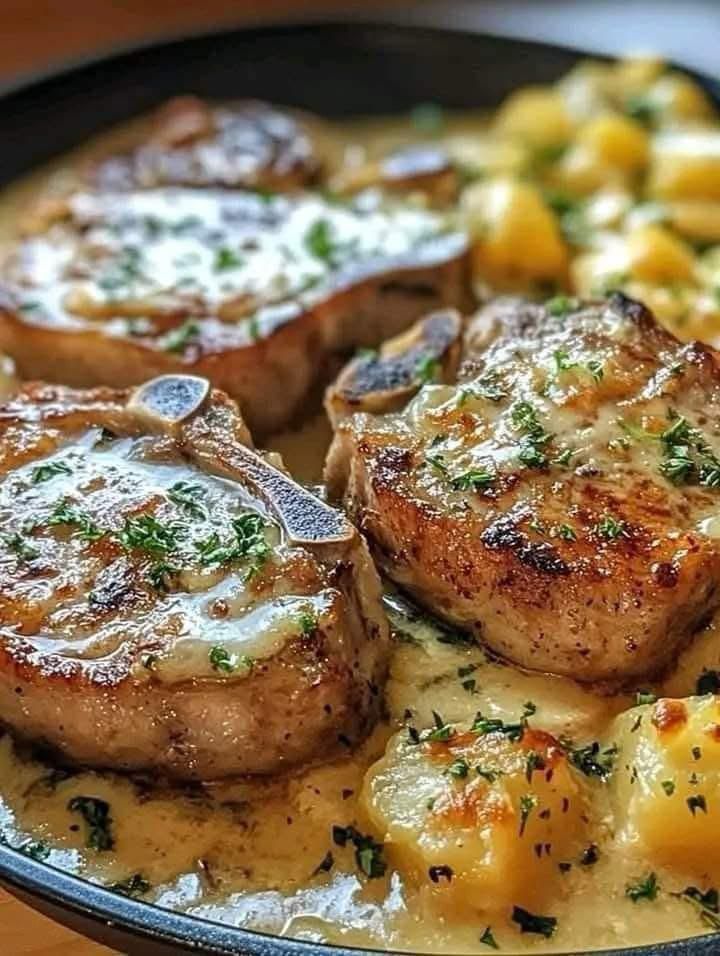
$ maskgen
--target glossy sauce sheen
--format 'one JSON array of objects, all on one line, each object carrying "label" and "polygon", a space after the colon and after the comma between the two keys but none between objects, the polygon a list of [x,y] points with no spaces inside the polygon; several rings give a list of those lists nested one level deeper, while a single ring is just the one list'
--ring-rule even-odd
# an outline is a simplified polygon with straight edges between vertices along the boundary
[{"label": "glossy sauce sheen", "polygon": [[[543,912],[558,918],[558,929],[552,940],[521,934],[506,916],[446,918],[433,904],[425,887],[406,882],[391,865],[383,878],[368,880],[360,873],[351,846],[337,846],[332,827],[352,825],[367,833],[367,819],[357,803],[366,769],[383,754],[390,734],[409,719],[420,727],[433,726],[433,710],[447,721],[469,722],[480,708],[488,717],[515,721],[529,699],[536,707],[529,724],[580,743],[598,739],[604,747],[614,744],[615,716],[633,707],[634,695],[604,695],[565,679],[528,673],[498,664],[475,645],[451,641],[447,634],[390,593],[387,606],[397,635],[387,693],[388,722],[352,757],[271,782],[241,782],[179,792],[112,774],[79,773],[64,778],[5,736],[0,741],[0,829],[10,843],[38,856],[49,848],[48,862],[109,885],[139,875],[150,885],[143,897],[160,905],[227,923],[313,941],[425,952],[479,953],[491,951],[480,940],[489,922],[502,951],[579,950],[635,944],[692,935],[705,930],[695,908],[665,891],[653,904],[631,902],[624,887],[652,869],[666,891],[679,891],[697,877],[647,861],[632,832],[618,823],[607,783],[593,780],[592,839],[599,851],[594,865],[574,864]],[[200,625],[211,595],[241,599],[239,582],[199,580],[188,574],[186,595],[175,597],[188,634],[180,651],[158,664],[159,679],[181,681],[187,665],[195,674],[207,649]],[[112,462],[141,489],[165,489],[173,483],[173,463],[149,464],[129,441],[111,448],[93,450],[85,459],[89,483],[102,471],[101,481],[113,481]],[[269,444],[284,455],[287,468],[303,481],[318,482],[329,433],[323,417],[294,432],[276,436]],[[713,624],[683,656],[675,672],[653,690],[673,696],[691,695],[702,669],[720,666],[717,626]],[[248,628],[232,629],[240,651],[260,656],[286,624],[283,598],[240,614]],[[92,796],[109,802],[114,848],[101,854],[88,849],[85,824],[67,805],[77,796]],[[23,513],[50,507],[64,480],[61,476],[33,489],[3,489],[5,511],[19,521]],[[80,658],[114,653],[111,633],[89,642],[79,626],[72,641],[61,645],[54,634],[29,635],[31,641],[55,641],[55,650]],[[431,439],[437,410],[454,401],[452,390],[426,388],[410,412]],[[221,523],[228,510],[256,505],[235,498],[218,479],[201,479],[214,503],[211,523]],[[402,139],[404,129],[386,123],[361,127],[364,140],[375,137],[378,143]],[[446,450],[463,467],[483,449],[460,442]],[[575,430],[577,415],[558,411],[554,431]],[[485,451],[502,467],[502,429]],[[652,453],[639,449],[637,466],[653,468]],[[16,211],[22,188],[7,200],[8,218]],[[71,443],[57,453],[72,458],[78,447]],[[262,616],[262,637],[258,639],[253,614]],[[92,448],[96,435],[83,436],[82,448]],[[707,530],[720,520],[704,512]],[[314,599],[322,612],[322,592]]]}]

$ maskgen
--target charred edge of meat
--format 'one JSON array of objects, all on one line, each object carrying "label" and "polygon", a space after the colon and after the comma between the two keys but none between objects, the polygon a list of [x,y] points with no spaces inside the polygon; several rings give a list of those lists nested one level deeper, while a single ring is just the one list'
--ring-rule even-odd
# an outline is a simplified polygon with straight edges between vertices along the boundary
[{"label": "charred edge of meat", "polygon": [[544,574],[555,576],[568,576],[571,571],[570,566],[559,555],[553,546],[547,543],[533,543],[521,532],[517,530],[514,518],[505,516],[491,523],[481,534],[481,541],[488,549],[510,551],[520,563]]}]

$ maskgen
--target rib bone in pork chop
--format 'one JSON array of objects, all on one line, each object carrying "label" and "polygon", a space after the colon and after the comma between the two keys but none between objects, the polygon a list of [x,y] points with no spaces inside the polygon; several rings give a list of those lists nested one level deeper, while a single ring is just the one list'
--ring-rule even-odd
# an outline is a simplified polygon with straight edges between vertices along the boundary
[{"label": "rib bone in pork chop", "polygon": [[[465,330],[462,362],[454,384],[425,384],[402,411],[386,414],[356,414],[340,423],[327,463],[328,484],[369,537],[378,561],[387,574],[435,612],[482,637],[491,648],[522,666],[568,675],[584,681],[638,679],[663,669],[720,601],[720,370],[716,353],[701,344],[681,344],[659,327],[644,307],[617,294],[608,301],[584,304],[558,298],[546,308],[517,300],[500,300],[484,308]],[[372,394],[372,381],[392,377],[391,367],[371,375],[356,369],[352,380],[371,382],[367,395],[353,394],[356,405],[377,410],[380,397]],[[347,395],[340,381],[327,400],[348,414]],[[390,347],[378,360],[402,372],[402,359]]]},{"label": "rib bone in pork chop", "polygon": [[153,376],[178,371],[202,374],[237,400],[252,431],[265,433],[285,425],[303,400],[331,354],[350,348],[372,346],[405,328],[437,303],[462,305],[466,298],[466,238],[447,229],[443,217],[421,209],[386,205],[368,197],[351,205],[338,205],[313,195],[265,197],[256,193],[168,188],[116,193],[81,192],[60,203],[44,231],[15,245],[3,266],[0,293],[0,346],[16,360],[21,376],[80,386],[139,384]]},{"label": "rib bone in pork chop", "polygon": [[162,773],[172,778],[204,780],[249,773],[266,774],[330,754],[364,736],[376,714],[387,646],[387,627],[380,603],[379,580],[360,536],[344,517],[293,482],[282,469],[257,453],[233,402],[197,377],[170,376],[152,381],[133,394],[105,389],[78,392],[64,387],[29,385],[0,408],[0,529],[0,720],[21,736],[52,748],[66,759],[91,766]]}]

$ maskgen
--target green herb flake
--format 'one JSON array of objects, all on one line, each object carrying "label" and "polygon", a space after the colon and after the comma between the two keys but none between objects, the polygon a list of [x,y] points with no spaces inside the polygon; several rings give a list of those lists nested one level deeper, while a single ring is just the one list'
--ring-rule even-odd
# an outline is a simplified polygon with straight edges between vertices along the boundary
[{"label": "green herb flake", "polygon": [[171,501],[193,518],[200,520],[206,518],[207,514],[205,508],[198,503],[198,499],[202,498],[206,494],[206,490],[202,485],[182,480],[172,485],[168,490],[168,498]]},{"label": "green herb flake", "polygon": [[199,322],[194,319],[187,319],[182,324],[171,330],[166,334],[163,340],[163,346],[165,351],[175,353],[180,353],[199,336],[201,329]]},{"label": "green herb flake", "polygon": [[80,509],[65,501],[61,501],[56,506],[46,522],[51,526],[67,526],[73,529],[80,538],[90,543],[97,541],[106,535],[107,531],[103,530],[86,514]]},{"label": "green herb flake", "polygon": [[654,901],[657,897],[660,887],[655,873],[651,872],[633,883],[627,884],[625,890],[625,896],[635,903],[643,900]]},{"label": "green herb flake", "polygon": [[686,803],[693,817],[694,817],[699,809],[702,813],[707,814],[707,809],[706,798],[700,794],[694,795],[687,798]]},{"label": "green herb flake", "polygon": [[448,775],[457,779],[463,779],[467,777],[470,769],[468,762],[464,758],[460,757],[453,761],[447,769],[446,772]]},{"label": "green herb flake", "polygon": [[36,559],[40,554],[40,549],[29,543],[25,537],[19,532],[1,535],[2,540],[6,547],[22,561],[30,561]]},{"label": "green herb flake", "polygon": [[135,873],[127,879],[110,884],[106,888],[115,893],[132,898],[147,894],[151,888],[151,884],[139,873]]},{"label": "green herb flake", "polygon": [[523,836],[530,814],[537,804],[537,797],[533,794],[525,794],[520,797],[520,819],[519,836]]},{"label": "green herb flake", "polygon": [[521,933],[528,933],[540,935],[548,939],[552,937],[556,930],[557,926],[557,919],[553,917],[547,916],[536,915],[518,906],[513,906],[511,918],[520,928]]},{"label": "green herb flake", "polygon": [[493,949],[498,950],[499,946],[493,934],[491,927],[488,925],[483,932],[479,939],[480,943]]},{"label": "green herb flake", "polygon": [[68,802],[67,807],[70,812],[77,812],[81,815],[87,826],[87,844],[88,848],[101,852],[112,850],[116,846],[112,830],[112,819],[110,815],[110,805],[105,801],[99,798],[83,796],[75,796]]},{"label": "green herb flake", "polygon": [[72,470],[67,463],[60,461],[53,461],[33,468],[31,475],[31,480],[33,484],[37,484],[46,482],[59,475],[68,475],[72,474]]},{"label": "green herb flake", "polygon": [[440,364],[437,358],[429,354],[420,358],[417,363],[415,369],[415,376],[424,384],[435,382],[439,378],[440,370]]},{"label": "green herb flake", "polygon": [[598,536],[610,541],[614,541],[623,538],[630,538],[630,532],[627,523],[623,520],[619,520],[611,515],[606,514],[595,524],[592,530]]},{"label": "green herb flake", "polygon": [[551,315],[557,317],[562,317],[575,310],[579,307],[579,301],[575,298],[563,295],[559,295],[547,300],[544,304],[546,311]]},{"label": "green herb flake", "polygon": [[661,781],[661,786],[664,792],[668,796],[672,796],[675,791],[675,785],[674,781],[668,779]]},{"label": "green herb flake", "polygon": [[119,542],[125,550],[136,550],[155,555],[163,555],[177,547],[177,529],[173,526],[160,523],[151,513],[128,517],[117,537]]},{"label": "green herb flake", "polygon": [[253,669],[254,663],[253,658],[247,655],[238,655],[230,654],[224,646],[220,645],[216,645],[209,650],[209,661],[213,669],[224,674],[230,674],[242,669],[249,671]]},{"label": "green herb flake", "polygon": [[213,267],[216,272],[232,270],[240,268],[244,264],[242,258],[236,254],[233,250],[228,247],[223,246],[216,250]]}]

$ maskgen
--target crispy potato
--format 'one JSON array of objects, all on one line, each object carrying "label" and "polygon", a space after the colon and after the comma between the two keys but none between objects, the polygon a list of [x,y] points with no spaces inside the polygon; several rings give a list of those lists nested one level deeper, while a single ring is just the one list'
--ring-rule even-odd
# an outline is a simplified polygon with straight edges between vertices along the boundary
[{"label": "crispy potato", "polygon": [[436,903],[446,911],[471,910],[494,911],[515,903],[532,906],[548,898],[558,877],[558,864],[577,852],[584,836],[587,805],[585,793],[562,748],[550,734],[527,729],[518,742],[502,732],[479,733],[439,728],[421,735],[417,744],[403,731],[390,740],[385,756],[368,770],[360,799],[372,829],[385,842],[389,857],[408,879],[424,887]]},{"label": "crispy potato", "polygon": [[617,817],[626,839],[654,861],[715,879],[720,875],[720,699],[709,695],[701,698],[662,699],[653,705],[635,708],[620,716],[615,723],[616,741],[620,749],[612,784]]},{"label": "crispy potato", "polygon": [[640,280],[661,284],[675,282],[692,281],[695,263],[692,249],[684,242],[662,225],[648,224],[633,231],[628,237],[629,268],[632,276]]}]

